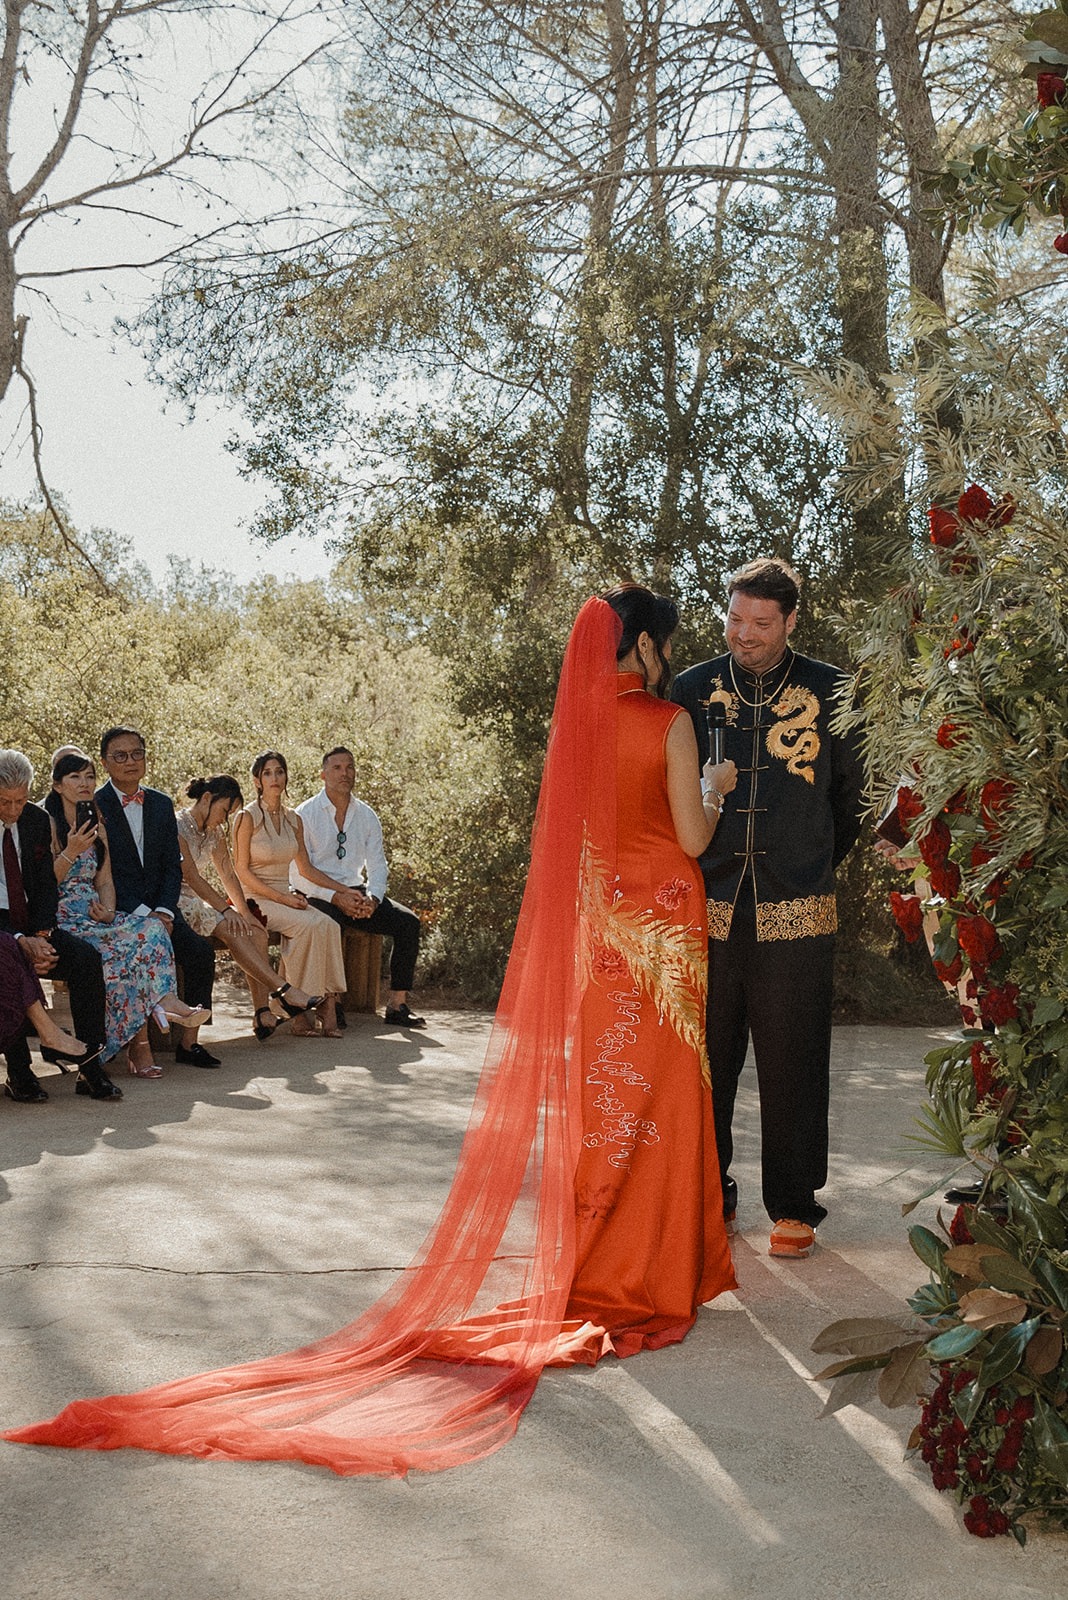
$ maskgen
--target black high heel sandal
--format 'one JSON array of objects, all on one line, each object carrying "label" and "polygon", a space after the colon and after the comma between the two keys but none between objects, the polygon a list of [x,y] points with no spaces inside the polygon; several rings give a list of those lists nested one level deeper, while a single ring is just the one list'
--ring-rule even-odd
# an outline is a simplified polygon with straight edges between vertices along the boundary
[{"label": "black high heel sandal", "polygon": [[289,1003],[284,997],[291,988],[291,984],[286,983],[270,993],[270,999],[277,1000],[289,1017],[295,1017],[318,1008],[325,999],[325,995],[313,996],[304,1006],[296,1006]]},{"label": "black high heel sandal", "polygon": [[42,1059],[48,1063],[57,1066],[64,1075],[79,1071],[97,1060],[101,1054],[102,1046],[91,1052],[87,1050],[79,1055],[41,1045],[40,1052]]},{"label": "black high heel sandal", "polygon": [[[267,1005],[256,1010],[254,1016],[254,1025],[253,1030],[256,1038],[261,1042],[269,1040],[281,1025],[283,1019],[277,1018]],[[270,1019],[270,1027],[259,1020],[265,1016]]]}]

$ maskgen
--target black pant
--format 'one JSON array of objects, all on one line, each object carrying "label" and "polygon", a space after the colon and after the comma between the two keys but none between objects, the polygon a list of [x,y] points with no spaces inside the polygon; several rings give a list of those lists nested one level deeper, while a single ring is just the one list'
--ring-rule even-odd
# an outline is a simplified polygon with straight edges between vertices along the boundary
[{"label": "black pant", "polygon": [[387,935],[393,938],[390,965],[390,987],[392,991],[407,992],[412,989],[421,936],[421,926],[418,916],[408,908],[392,901],[387,896],[369,917],[364,919],[352,918],[337,908],[333,903],[314,898],[310,899],[311,904],[328,915],[343,928],[354,928],[365,933]]},{"label": "black pant", "polygon": [[175,917],[171,934],[171,940],[176,963],[182,970],[183,999],[192,1006],[211,1006],[215,969],[215,949],[212,941],[198,934],[191,928],[179,912]]},{"label": "black pant", "polygon": [[753,1041],[760,1101],[762,1197],[772,1221],[790,1218],[816,1225],[828,1214],[814,1196],[827,1180],[829,1085],[834,935],[821,935],[797,940],[757,942],[754,905],[751,898],[736,907],[728,940],[710,942],[707,1030],[716,1135],[721,1172],[725,1180],[733,1154],[732,1121],[737,1088],[751,1034]]},{"label": "black pant", "polygon": [[[105,1036],[105,988],[100,954],[92,945],[57,927],[48,938],[59,959],[47,976],[65,982],[68,987],[72,1020],[75,1036],[87,1044],[91,1053],[103,1043]],[[35,1081],[31,1068],[31,1056],[26,1037],[21,1037],[11,1043],[6,1052],[9,1081],[14,1089],[31,1087]],[[9,927],[9,912],[0,909],[0,926]]]}]

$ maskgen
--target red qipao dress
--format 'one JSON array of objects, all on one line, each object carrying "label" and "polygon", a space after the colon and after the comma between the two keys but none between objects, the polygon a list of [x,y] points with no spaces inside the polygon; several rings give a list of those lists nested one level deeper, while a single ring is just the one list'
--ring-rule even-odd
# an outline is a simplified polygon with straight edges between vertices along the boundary
[{"label": "red qipao dress", "polygon": [[699,870],[675,843],[665,790],[664,741],[676,708],[654,700],[615,671],[620,622],[606,602],[592,598],[580,611],[564,656],[532,842],[531,868],[495,1020],[454,1180],[437,1221],[414,1261],[370,1310],[312,1345],[127,1394],[73,1402],[51,1421],[5,1431],[14,1442],[110,1450],[125,1447],[222,1459],[299,1460],[349,1474],[438,1470],[484,1457],[510,1438],[545,1366],[623,1355],[683,1338],[700,1303],[735,1283],[724,1229],[707,1088],[703,1085],[704,923]]}]

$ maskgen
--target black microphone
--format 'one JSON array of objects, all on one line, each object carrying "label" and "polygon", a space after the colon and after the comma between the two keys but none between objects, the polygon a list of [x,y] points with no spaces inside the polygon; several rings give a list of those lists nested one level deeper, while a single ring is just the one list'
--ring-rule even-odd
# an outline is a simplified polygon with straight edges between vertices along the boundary
[{"label": "black microphone", "polygon": [[710,701],[706,708],[707,723],[709,736],[710,758],[714,766],[722,763],[725,758],[725,740],[727,723],[726,708],[722,701]]}]

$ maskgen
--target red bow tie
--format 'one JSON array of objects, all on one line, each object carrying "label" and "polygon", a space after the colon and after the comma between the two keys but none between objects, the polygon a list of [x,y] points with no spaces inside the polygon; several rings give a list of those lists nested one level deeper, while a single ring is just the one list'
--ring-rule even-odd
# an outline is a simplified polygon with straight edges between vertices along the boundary
[{"label": "red bow tie", "polygon": [[133,794],[122,796],[122,804],[124,808],[132,804],[143,805],[144,801],[144,792],[142,788],[138,788]]}]

